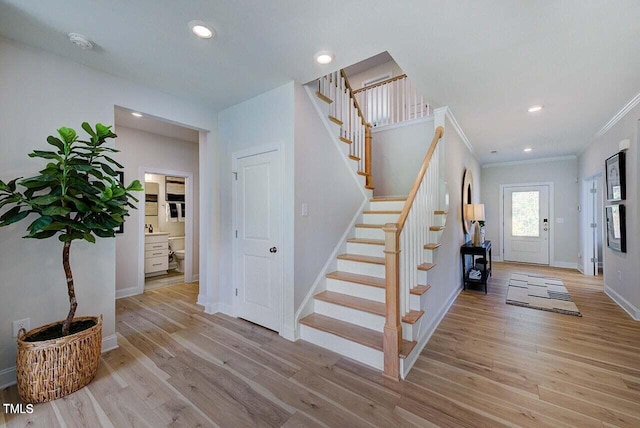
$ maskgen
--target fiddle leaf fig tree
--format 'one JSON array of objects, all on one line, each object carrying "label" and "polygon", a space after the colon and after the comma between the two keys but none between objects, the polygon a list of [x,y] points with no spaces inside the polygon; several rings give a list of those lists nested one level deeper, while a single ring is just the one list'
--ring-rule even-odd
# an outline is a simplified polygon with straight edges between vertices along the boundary
[{"label": "fiddle leaf fig tree", "polygon": [[99,123],[93,128],[85,121],[81,126],[88,135],[87,140],[81,140],[74,129],[63,127],[57,130],[59,136],[49,136],[46,141],[54,148],[50,151],[34,150],[28,157],[42,159],[45,166],[36,176],[25,178],[20,177],[7,182],[0,180],[0,227],[9,225],[32,215],[36,218],[29,224],[25,238],[44,239],[56,236],[63,243],[62,262],[66,278],[70,309],[62,327],[62,336],[68,335],[77,307],[73,277],[70,262],[70,249],[73,241],[81,239],[95,244],[96,237],[107,238],[115,236],[115,231],[124,221],[130,208],[136,208],[131,201],[139,201],[131,193],[144,190],[141,184],[137,179],[126,187],[118,179],[118,173],[113,169],[124,167],[108,155],[119,151],[106,145],[107,139],[116,138],[110,127]]}]

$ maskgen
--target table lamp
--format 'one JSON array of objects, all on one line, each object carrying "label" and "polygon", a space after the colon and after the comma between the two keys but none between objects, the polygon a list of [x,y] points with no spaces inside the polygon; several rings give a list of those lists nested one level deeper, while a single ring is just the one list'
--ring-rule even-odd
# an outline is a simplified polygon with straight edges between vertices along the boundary
[{"label": "table lamp", "polygon": [[467,220],[474,222],[475,224],[474,234],[472,240],[472,244],[475,246],[482,246],[481,238],[479,221],[485,221],[485,217],[484,204],[468,204],[466,208],[467,209],[466,216]]}]

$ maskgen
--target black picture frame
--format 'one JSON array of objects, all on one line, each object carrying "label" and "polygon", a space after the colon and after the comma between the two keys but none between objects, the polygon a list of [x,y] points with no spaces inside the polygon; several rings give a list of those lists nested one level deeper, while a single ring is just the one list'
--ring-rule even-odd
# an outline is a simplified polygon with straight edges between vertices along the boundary
[{"label": "black picture frame", "polygon": [[[121,185],[122,184],[124,187],[124,171],[117,171],[117,178]],[[123,234],[124,232],[124,223],[122,223],[119,227],[119,228],[115,230],[115,233],[118,234]]]},{"label": "black picture frame", "polygon": [[626,199],[626,182],[625,159],[625,153],[621,151],[606,159],[605,163],[606,183],[606,195],[608,201],[621,201]]},{"label": "black picture frame", "polygon": [[605,215],[607,235],[607,245],[611,250],[626,253],[626,229],[625,206],[624,204],[618,204],[616,205],[609,205],[605,206]]}]

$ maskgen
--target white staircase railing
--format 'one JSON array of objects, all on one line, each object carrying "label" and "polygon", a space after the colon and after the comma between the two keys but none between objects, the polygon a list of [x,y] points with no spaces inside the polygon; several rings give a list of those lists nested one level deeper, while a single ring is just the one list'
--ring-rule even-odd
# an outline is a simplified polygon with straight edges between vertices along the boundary
[{"label": "white staircase railing", "polygon": [[416,90],[414,83],[403,74],[354,91],[353,93],[363,111],[366,122],[375,127],[395,124],[401,122],[434,115],[433,109]]},{"label": "white staircase railing", "polygon": [[440,156],[438,144],[444,133],[444,129],[439,126],[435,131],[433,139],[404,206],[397,223],[387,223],[383,229],[385,233],[386,313],[383,342],[384,362],[384,376],[398,380],[400,376],[398,358],[402,341],[402,329],[400,320],[410,309],[410,290],[418,285],[418,266],[425,262],[424,246],[429,243],[430,226],[434,226],[435,209],[438,207],[440,182],[439,160]]}]

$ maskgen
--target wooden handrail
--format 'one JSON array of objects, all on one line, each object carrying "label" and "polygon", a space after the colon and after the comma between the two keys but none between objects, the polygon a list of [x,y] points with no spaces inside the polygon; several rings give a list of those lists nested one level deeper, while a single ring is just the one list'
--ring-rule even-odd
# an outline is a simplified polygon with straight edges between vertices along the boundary
[{"label": "wooden handrail", "polygon": [[407,74],[403,74],[375,83],[376,84],[369,85],[354,91],[352,89],[352,92],[354,95],[361,92],[380,86],[399,80],[406,78],[407,78]]},{"label": "wooden handrail", "polygon": [[349,91],[354,102],[354,104],[358,113],[358,115],[361,119],[362,120],[362,124],[368,127],[371,127],[371,125],[367,123],[362,110],[357,100],[354,95],[355,93],[350,84],[347,76],[343,69],[341,69],[340,72],[345,81],[345,84]]},{"label": "wooden handrail", "polygon": [[434,152],[440,139],[441,139],[444,134],[444,129],[442,126],[438,126],[435,131],[434,137],[426,155],[403,208],[398,221],[398,235],[402,232],[405,223],[418,191],[423,178],[426,172]]}]

